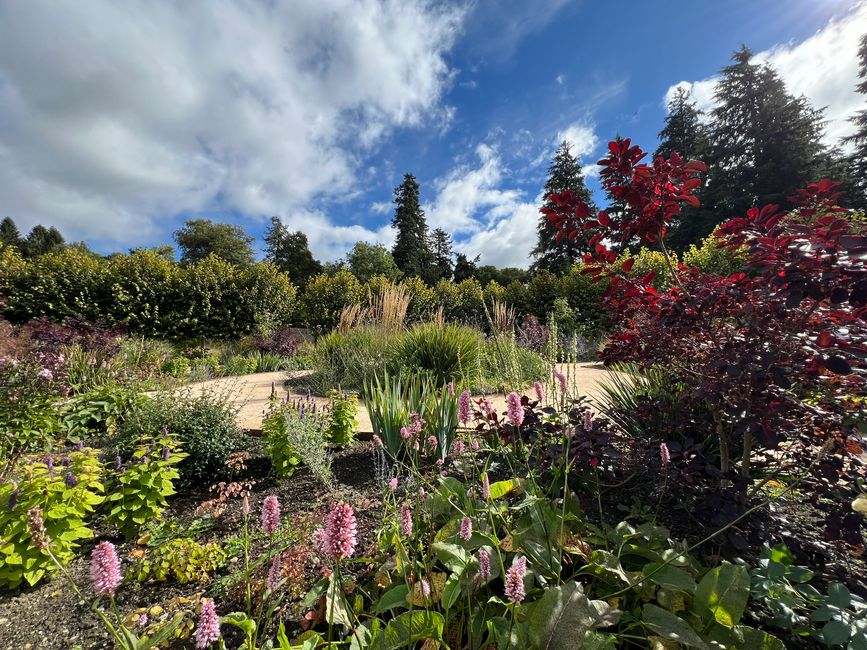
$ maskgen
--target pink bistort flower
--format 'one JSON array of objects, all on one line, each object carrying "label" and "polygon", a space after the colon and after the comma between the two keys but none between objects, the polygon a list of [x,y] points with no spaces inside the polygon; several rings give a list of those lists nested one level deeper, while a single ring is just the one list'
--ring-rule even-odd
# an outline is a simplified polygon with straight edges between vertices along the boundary
[{"label": "pink bistort flower", "polygon": [[482,499],[486,501],[490,499],[490,487],[489,478],[487,472],[483,472],[481,479],[481,493]]},{"label": "pink bistort flower", "polygon": [[558,383],[561,394],[565,394],[567,391],[567,385],[566,376],[561,372],[555,368],[553,372],[554,377]]},{"label": "pink bistort flower", "polygon": [[471,396],[468,390],[464,390],[459,397],[458,411],[459,419],[462,424],[466,424],[470,422],[471,418]]},{"label": "pink bistort flower", "polygon": [[454,383],[450,381],[447,386],[447,390],[449,397],[454,398],[455,396],[455,390]]},{"label": "pink bistort flower", "polygon": [[472,538],[473,526],[472,520],[469,516],[464,516],[461,522],[460,531],[460,536],[464,541],[468,541]]},{"label": "pink bistort flower", "polygon": [[328,517],[327,525],[319,537],[323,550],[332,560],[337,561],[350,557],[354,552],[357,542],[357,524],[353,509],[350,505],[344,502],[340,502],[333,507]]},{"label": "pink bistort flower", "polygon": [[277,587],[282,576],[282,568],[283,564],[282,559],[282,554],[278,553],[273,559],[267,577],[266,587],[268,590],[273,592]]},{"label": "pink bistort flower", "polygon": [[592,429],[592,424],[593,420],[592,418],[593,414],[588,410],[585,410],[583,418],[583,426],[586,432],[590,432]]},{"label": "pink bistort flower", "polygon": [[94,589],[99,596],[113,596],[122,579],[120,564],[114,545],[109,542],[103,541],[96,546],[91,554],[90,575]]},{"label": "pink bistort flower", "polygon": [[412,511],[406,504],[400,506],[401,527],[403,534],[407,537],[412,537],[413,528]]},{"label": "pink bistort flower", "polygon": [[428,444],[433,452],[434,451],[436,450],[438,445],[438,440],[436,436],[432,435],[427,438],[427,440]]},{"label": "pink bistort flower", "polygon": [[483,581],[488,579],[491,575],[490,557],[486,550],[479,550],[479,578]]},{"label": "pink bistort flower", "polygon": [[400,434],[403,439],[409,439],[410,437],[410,432],[408,428],[404,426],[400,430]]},{"label": "pink bistort flower", "polygon": [[664,470],[670,461],[670,452],[668,447],[666,443],[662,442],[660,445],[660,453],[661,465]]},{"label": "pink bistort flower", "polygon": [[425,598],[429,598],[431,593],[430,585],[427,579],[421,579],[421,587],[422,593]]},{"label": "pink bistort flower", "polygon": [[515,426],[519,426],[523,423],[524,417],[524,410],[522,405],[520,396],[514,391],[507,395],[507,416],[511,424]]},{"label": "pink bistort flower", "polygon": [[452,451],[454,454],[459,456],[464,454],[466,450],[466,446],[464,442],[460,440],[456,440],[452,447]]},{"label": "pink bistort flower", "polygon": [[505,589],[505,593],[511,602],[515,604],[522,602],[525,596],[525,592],[523,580],[526,572],[526,559],[523,555],[515,558],[511,566],[506,572]]},{"label": "pink bistort flower", "polygon": [[471,449],[474,451],[478,451],[480,448],[480,444],[477,438],[473,438],[471,442]]},{"label": "pink bistort flower", "polygon": [[390,489],[393,491],[397,489],[398,485],[398,478],[394,477],[390,479],[388,484]]},{"label": "pink bistort flower", "polygon": [[545,400],[545,396],[543,386],[539,380],[534,383],[534,388],[538,403],[543,403]]},{"label": "pink bistort flower", "polygon": [[199,619],[195,635],[196,641],[196,649],[203,650],[209,647],[220,638],[220,625],[218,616],[212,599],[202,599],[201,603]]},{"label": "pink bistort flower", "polygon": [[277,497],[273,495],[269,495],[264,500],[262,514],[262,530],[269,535],[273,535],[279,527],[280,521],[280,506]]}]

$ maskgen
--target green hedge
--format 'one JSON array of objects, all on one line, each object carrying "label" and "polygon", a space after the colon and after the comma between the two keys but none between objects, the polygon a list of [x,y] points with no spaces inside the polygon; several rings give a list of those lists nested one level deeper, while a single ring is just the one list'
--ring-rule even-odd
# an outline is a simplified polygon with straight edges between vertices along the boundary
[{"label": "green hedge", "polygon": [[14,322],[24,322],[41,316],[57,322],[72,317],[103,321],[109,325],[126,324],[132,332],[150,336],[172,338],[236,338],[275,326],[290,324],[294,316],[296,291],[287,276],[268,263],[259,263],[240,269],[212,256],[196,264],[183,266],[169,262],[150,250],[103,258],[69,248],[24,262],[1,250],[0,257],[8,258],[0,282],[0,289],[5,295],[4,317]]}]

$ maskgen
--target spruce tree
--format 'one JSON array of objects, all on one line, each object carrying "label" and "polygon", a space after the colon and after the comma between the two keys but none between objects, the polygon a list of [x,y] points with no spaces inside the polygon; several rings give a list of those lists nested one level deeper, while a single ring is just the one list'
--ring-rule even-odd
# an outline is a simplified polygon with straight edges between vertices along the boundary
[{"label": "spruce tree", "polygon": [[[660,143],[653,157],[669,158],[675,151],[686,160],[706,160],[709,148],[707,129],[701,121],[702,112],[697,109],[687,90],[679,86],[668,104],[668,111],[665,120],[665,126],[659,134]],[[703,204],[698,207],[686,206],[675,221],[674,219],[664,241],[670,249],[680,252],[687,249],[690,244],[700,242],[703,237],[714,228],[719,219],[714,212]],[[702,191],[696,191],[697,198],[702,199]]]},{"label": "spruce tree", "polygon": [[275,216],[271,218],[271,224],[266,230],[264,237],[266,243],[265,258],[287,274],[294,284],[301,287],[305,286],[310,277],[322,272],[322,265],[315,259],[310,251],[306,235],[302,231],[291,232],[279,218]]},{"label": "spruce tree", "polygon": [[[850,196],[844,198],[848,199],[848,204],[858,209],[867,210],[867,109],[861,109],[850,119],[857,129],[855,133],[844,139],[844,143],[854,144],[854,151],[849,158],[849,175],[851,179]],[[867,33],[860,40],[858,54],[860,59],[859,72],[860,83],[856,85],[856,90],[860,93],[867,95]]]},{"label": "spruce tree", "polygon": [[[532,266],[534,271],[545,270],[561,275],[567,273],[576,262],[580,261],[584,252],[579,242],[563,237],[559,241],[556,239],[557,229],[550,226],[545,215],[540,213],[537,229],[538,242],[531,254],[536,258]],[[591,206],[591,212],[595,211],[590,193],[585,184],[579,162],[571,153],[571,145],[564,140],[559,146],[548,171],[548,178],[544,187],[545,207],[553,206],[548,196],[570,190]]]},{"label": "spruce tree", "polygon": [[821,141],[824,126],[822,111],[812,108],[805,97],[795,97],[788,92],[783,81],[770,65],[751,62],[752,52],[745,46],[732,56],[733,63],[723,70],[715,91],[716,107],[712,112],[710,169],[706,195],[710,207],[723,219],[742,214],[750,207],[773,203],[785,208],[790,207],[789,199],[798,189],[815,180],[827,163],[828,153]]},{"label": "spruce tree", "polygon": [[428,228],[423,210],[420,204],[418,183],[412,174],[406,173],[403,181],[394,191],[395,213],[391,224],[397,231],[392,255],[399,270],[407,277],[417,276],[428,282],[431,280],[433,256],[428,243]]},{"label": "spruce tree", "polygon": [[11,218],[7,216],[0,223],[0,243],[6,246],[13,246],[21,250],[23,241],[22,237],[15,223]]},{"label": "spruce tree", "polygon": [[430,245],[433,255],[432,274],[436,280],[443,279],[451,280],[453,275],[452,248],[452,241],[450,236],[444,229],[438,228],[432,231]]}]

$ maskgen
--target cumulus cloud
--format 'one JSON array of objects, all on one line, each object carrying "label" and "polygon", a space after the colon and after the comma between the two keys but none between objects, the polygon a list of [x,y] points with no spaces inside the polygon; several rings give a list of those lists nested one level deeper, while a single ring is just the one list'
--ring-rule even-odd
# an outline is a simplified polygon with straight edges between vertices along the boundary
[{"label": "cumulus cloud", "polygon": [[[855,92],[858,70],[857,51],[859,40],[867,29],[867,3],[861,3],[847,14],[832,21],[803,42],[783,44],[756,54],[754,60],[771,64],[782,77],[791,93],[806,96],[815,107],[826,107],[826,142],[831,145],[838,144],[840,138],[852,132],[853,128],[847,119],[864,106],[864,96]],[[713,91],[717,76],[693,82],[684,81],[669,88],[665,98],[667,103],[678,86],[683,86],[690,90],[699,108],[707,112],[714,107]]]},{"label": "cumulus cloud", "polygon": [[316,258],[327,261],[335,261],[350,249],[357,241],[365,241],[371,243],[381,243],[390,248],[394,242],[394,232],[389,223],[384,224],[380,228],[373,230],[360,225],[336,225],[322,212],[307,210],[296,210],[281,218],[282,222],[292,231],[300,230],[306,234],[311,251]]},{"label": "cumulus cloud", "polygon": [[580,158],[589,154],[595,149],[599,141],[598,137],[591,126],[585,123],[575,123],[570,125],[558,133],[557,138],[558,143],[564,141],[572,145],[571,152],[573,156]]},{"label": "cumulus cloud", "polygon": [[[0,10],[0,191],[3,212],[16,218],[24,228],[36,222],[56,224],[69,236],[133,245],[155,236],[164,217],[209,211],[231,211],[252,216],[286,215],[287,222],[316,215],[323,228],[332,227],[321,213],[308,212],[315,199],[356,191],[364,156],[396,127],[448,123],[454,111],[442,104],[442,95],[454,78],[445,59],[465,14],[453,5],[401,0],[313,0],[293,2],[248,1],[156,3],[134,0],[120,3],[104,0],[59,4],[45,0],[5,3]],[[336,230],[335,240],[356,235],[355,226]],[[326,258],[324,241],[313,250]]]},{"label": "cumulus cloud", "polygon": [[472,164],[459,164],[443,177],[435,181],[436,199],[424,206],[430,228],[440,227],[458,236],[454,249],[471,257],[480,255],[482,264],[527,267],[529,255],[535,244],[535,229],[538,213],[537,202],[528,202],[525,193],[518,189],[499,187],[509,172],[496,148],[484,143],[477,146],[475,153],[477,160]]}]

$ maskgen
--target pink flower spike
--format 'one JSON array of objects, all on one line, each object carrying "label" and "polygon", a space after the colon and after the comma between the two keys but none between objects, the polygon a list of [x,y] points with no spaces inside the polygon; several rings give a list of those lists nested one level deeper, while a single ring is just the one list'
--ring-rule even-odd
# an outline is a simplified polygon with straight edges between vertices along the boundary
[{"label": "pink flower spike", "polygon": [[545,400],[545,396],[543,386],[539,380],[534,383],[534,388],[537,400],[541,405]]},{"label": "pink flower spike", "polygon": [[507,416],[511,424],[515,426],[519,426],[523,423],[524,417],[524,410],[522,405],[520,396],[514,391],[507,395]]},{"label": "pink flower spike", "polygon": [[196,649],[203,650],[209,647],[220,638],[220,625],[218,616],[212,599],[202,599],[198,624],[195,635],[196,639]]},{"label": "pink flower spike", "polygon": [[466,424],[470,422],[471,418],[471,396],[468,390],[464,390],[459,397],[459,406],[458,404],[459,419],[462,424]]},{"label": "pink flower spike", "polygon": [[268,573],[266,585],[267,589],[272,592],[276,589],[282,576],[282,554],[279,553],[273,557],[271,566]]},{"label": "pink flower spike", "polygon": [[505,593],[511,602],[515,604],[521,603],[524,599],[525,595],[525,590],[523,581],[526,571],[526,558],[522,556],[515,558],[511,566],[506,572],[505,589]]},{"label": "pink flower spike", "polygon": [[319,537],[323,550],[332,560],[337,561],[350,557],[354,552],[357,542],[357,522],[352,507],[343,501],[334,506],[329,515],[326,527]]},{"label": "pink flower spike", "polygon": [[584,429],[588,432],[592,430],[592,413],[588,410],[584,412],[584,418],[583,423]]},{"label": "pink flower spike", "polygon": [[458,439],[453,445],[452,450],[454,454],[459,455],[463,455],[466,450],[466,446],[464,442]]},{"label": "pink flower spike", "polygon": [[429,583],[426,579],[421,579],[421,587],[424,598],[429,598],[431,591]]},{"label": "pink flower spike", "polygon": [[664,442],[660,444],[660,455],[662,470],[669,464],[670,460],[670,452],[667,444]]},{"label": "pink flower spike", "polygon": [[473,438],[471,442],[471,447],[473,451],[478,451],[480,448],[480,444],[477,438]]},{"label": "pink flower spike", "polygon": [[481,495],[484,501],[488,501],[490,498],[490,487],[489,478],[487,472],[482,474],[481,481]]},{"label": "pink flower spike", "polygon": [[436,436],[432,435],[430,436],[429,436],[427,440],[428,444],[434,452],[437,448],[438,444],[438,440]]},{"label": "pink flower spike", "polygon": [[412,537],[413,527],[412,513],[409,507],[405,504],[400,506],[401,526],[403,534],[407,537]]},{"label": "pink flower spike", "polygon": [[409,429],[406,427],[402,427],[400,430],[400,434],[403,439],[409,439],[410,435]]},{"label": "pink flower spike", "polygon": [[491,575],[490,558],[488,553],[484,550],[479,550],[479,576],[482,581],[487,580]]},{"label": "pink flower spike", "polygon": [[109,542],[102,541],[94,549],[91,555],[90,574],[94,589],[99,596],[113,596],[122,579],[120,568],[120,563],[114,545]]},{"label": "pink flower spike", "polygon": [[450,381],[447,386],[447,390],[449,397],[454,398],[455,396],[455,390],[454,383]]},{"label": "pink flower spike", "polygon": [[279,527],[280,521],[280,506],[277,497],[273,495],[269,495],[264,500],[262,514],[262,530],[269,535],[273,535]]},{"label": "pink flower spike", "polygon": [[395,476],[395,478],[390,479],[389,484],[388,482],[389,487],[392,491],[396,490],[398,486],[398,480]]},{"label": "pink flower spike", "polygon": [[565,394],[567,390],[567,386],[566,377],[563,373],[556,369],[554,369],[553,374],[555,378],[558,383],[561,394]]},{"label": "pink flower spike", "polygon": [[473,525],[471,517],[465,516],[461,522],[460,533],[460,537],[465,541],[469,541],[472,536]]}]

